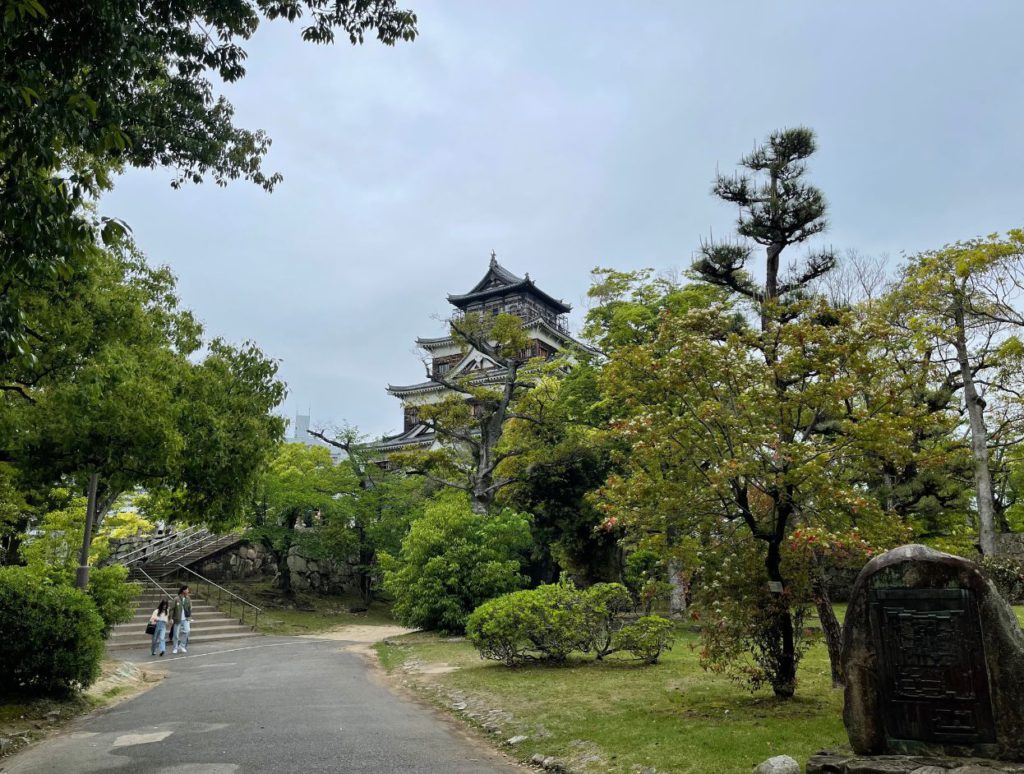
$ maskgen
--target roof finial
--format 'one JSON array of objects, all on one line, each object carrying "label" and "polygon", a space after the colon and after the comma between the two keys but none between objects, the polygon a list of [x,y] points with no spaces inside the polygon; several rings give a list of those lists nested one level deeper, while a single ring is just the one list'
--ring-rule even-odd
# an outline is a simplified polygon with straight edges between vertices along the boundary
[{"label": "roof finial", "polygon": [[490,257],[490,263],[493,267],[497,262],[495,249],[492,249]]}]

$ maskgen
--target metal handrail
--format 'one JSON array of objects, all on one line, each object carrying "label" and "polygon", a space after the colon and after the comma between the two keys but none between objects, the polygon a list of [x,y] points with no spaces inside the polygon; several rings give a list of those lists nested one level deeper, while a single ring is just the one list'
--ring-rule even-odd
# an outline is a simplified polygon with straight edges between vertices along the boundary
[{"label": "metal handrail", "polygon": [[219,534],[212,533],[207,531],[203,537],[193,541],[182,548],[163,558],[164,563],[179,563],[173,559],[180,559],[210,547],[221,541],[231,533]]},{"label": "metal handrail", "polygon": [[153,558],[160,558],[167,563],[176,558],[187,554],[197,547],[201,547],[210,539],[216,539],[218,538],[203,527],[201,534],[190,536],[192,538],[165,554],[158,554]]},{"label": "metal handrail", "polygon": [[[184,531],[159,537],[119,558],[116,562],[125,565],[129,565],[134,561],[133,557],[137,554],[141,554],[144,559],[150,549],[158,545],[172,541],[177,542],[191,532],[201,528],[197,526],[187,528]],[[151,558],[167,547],[165,544],[164,546],[150,554]]]},{"label": "metal handrail", "polygon": [[200,525],[196,525],[169,536],[171,540],[154,552],[153,556],[157,556],[169,550],[171,551],[184,544],[189,544],[206,532],[206,528]]},{"label": "metal handrail", "polygon": [[134,568],[134,570],[141,573],[147,579],[169,599],[173,600],[173,595],[168,590],[164,588],[153,578],[140,567]]},{"label": "metal handrail", "polygon": [[[223,594],[227,594],[230,597],[255,610],[252,626],[254,630],[258,624],[258,618],[262,609],[227,589],[214,582],[182,564],[177,562],[177,565],[180,569],[192,574],[210,586],[216,588],[221,594],[217,601],[223,600]],[[240,623],[245,624],[245,607],[241,607]],[[228,615],[231,615],[232,607],[233,603],[229,600],[228,607]]]}]

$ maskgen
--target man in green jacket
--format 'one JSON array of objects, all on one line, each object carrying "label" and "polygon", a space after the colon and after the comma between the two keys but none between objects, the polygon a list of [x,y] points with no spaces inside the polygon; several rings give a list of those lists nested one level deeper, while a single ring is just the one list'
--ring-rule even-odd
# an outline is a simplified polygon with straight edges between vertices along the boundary
[{"label": "man in green jacket", "polygon": [[173,626],[173,645],[172,654],[176,654],[180,651],[187,654],[187,647],[190,630],[191,606],[189,585],[182,585],[173,604],[171,619]]}]

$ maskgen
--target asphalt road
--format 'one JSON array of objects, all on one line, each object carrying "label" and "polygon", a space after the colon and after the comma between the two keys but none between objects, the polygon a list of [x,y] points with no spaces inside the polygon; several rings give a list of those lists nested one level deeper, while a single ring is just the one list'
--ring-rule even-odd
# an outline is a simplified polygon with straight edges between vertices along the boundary
[{"label": "asphalt road", "polygon": [[[465,774],[522,771],[486,748],[461,736],[451,724],[433,711],[393,695],[361,656],[345,651],[346,643],[302,638],[268,637],[211,644],[202,650],[191,648],[189,655],[159,659],[168,676],[161,683],[136,698],[69,725],[61,733],[0,764],[3,774],[76,774],[89,772],[223,774],[234,772],[446,772]],[[132,661],[151,662],[148,651],[123,655]]]}]

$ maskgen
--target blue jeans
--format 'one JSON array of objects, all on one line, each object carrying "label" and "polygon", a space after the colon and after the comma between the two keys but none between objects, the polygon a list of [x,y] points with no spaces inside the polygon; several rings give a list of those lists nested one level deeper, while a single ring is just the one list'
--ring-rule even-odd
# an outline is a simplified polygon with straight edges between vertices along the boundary
[{"label": "blue jeans", "polygon": [[151,655],[156,655],[158,651],[161,655],[165,652],[166,644],[166,622],[158,620],[155,624],[156,628],[152,637]]},{"label": "blue jeans", "polygon": [[173,649],[176,650],[183,648],[187,649],[188,640],[190,631],[190,621],[187,619],[174,625],[173,632]]}]

